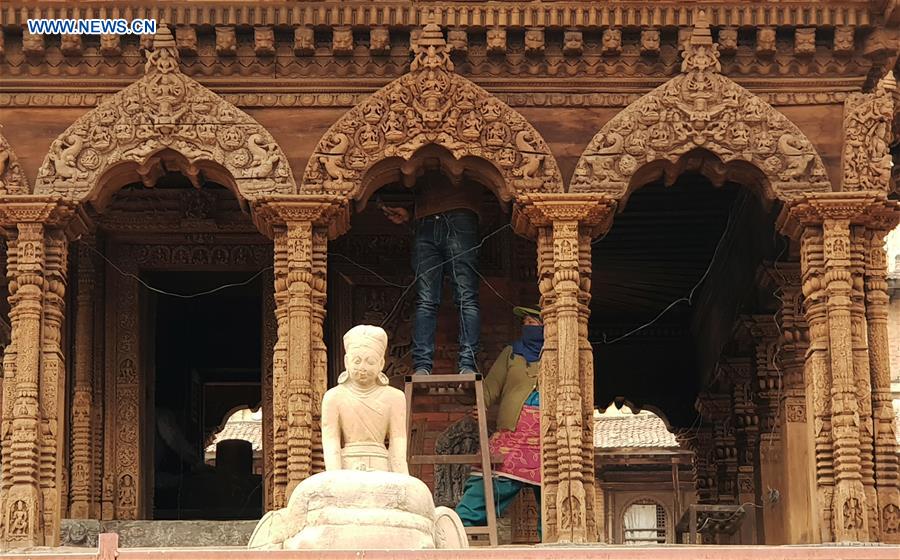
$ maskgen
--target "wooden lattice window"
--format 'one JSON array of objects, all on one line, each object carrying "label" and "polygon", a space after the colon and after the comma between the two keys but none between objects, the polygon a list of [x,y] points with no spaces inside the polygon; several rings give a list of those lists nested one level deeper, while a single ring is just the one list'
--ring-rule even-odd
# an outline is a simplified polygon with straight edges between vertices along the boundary
[{"label": "wooden lattice window", "polygon": [[624,544],[657,544],[666,542],[666,529],[667,517],[665,508],[656,501],[649,499],[641,499],[631,504],[624,512],[623,519]]}]

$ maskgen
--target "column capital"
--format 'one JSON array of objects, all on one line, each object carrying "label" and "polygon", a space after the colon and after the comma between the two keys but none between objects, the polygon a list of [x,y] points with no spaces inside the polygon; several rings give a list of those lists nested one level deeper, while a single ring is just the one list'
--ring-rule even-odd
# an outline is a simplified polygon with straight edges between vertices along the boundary
[{"label": "column capital", "polygon": [[52,226],[63,226],[69,224],[72,217],[78,214],[78,222],[87,224],[87,218],[81,212],[77,212],[77,204],[57,195],[50,196],[32,195],[0,195],[0,228],[15,228],[18,223],[41,223]]},{"label": "column capital", "polygon": [[316,195],[276,195],[261,197],[252,203],[252,210],[253,220],[259,230],[271,238],[273,234],[273,228],[277,226],[284,226],[294,222],[311,222],[314,226],[327,227],[329,238],[334,238],[346,232],[349,227],[350,214],[349,209],[349,200],[344,196],[315,194]]},{"label": "column capital", "polygon": [[608,230],[611,225],[617,202],[615,198],[607,194],[599,193],[527,193],[517,197],[514,206],[512,221],[515,232],[531,238],[535,237],[535,229],[539,227],[547,227],[558,221],[576,221],[590,229],[591,237],[596,236]]},{"label": "column capital", "polygon": [[779,232],[797,239],[805,227],[822,225],[827,221],[845,221],[852,225],[863,225],[878,229],[892,229],[900,220],[900,202],[888,199],[885,193],[867,192],[831,192],[810,194],[786,204],[778,220]]}]

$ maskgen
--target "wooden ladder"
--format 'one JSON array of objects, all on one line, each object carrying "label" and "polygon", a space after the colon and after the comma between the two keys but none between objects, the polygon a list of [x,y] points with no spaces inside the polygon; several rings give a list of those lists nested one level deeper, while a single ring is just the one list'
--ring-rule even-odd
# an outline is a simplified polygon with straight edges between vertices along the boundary
[{"label": "wooden ladder", "polygon": [[[467,535],[488,535],[491,547],[498,546],[497,524],[495,502],[492,480],[492,458],[489,453],[486,416],[482,381],[484,377],[479,372],[470,374],[406,375],[405,391],[407,410],[408,462],[410,466],[414,465],[481,464],[485,498],[487,526],[465,528]],[[479,452],[474,454],[456,455],[431,455],[421,454],[421,445],[414,445],[411,438],[414,388],[418,386],[444,386],[455,387],[463,385],[474,385],[477,409],[479,436]]]}]

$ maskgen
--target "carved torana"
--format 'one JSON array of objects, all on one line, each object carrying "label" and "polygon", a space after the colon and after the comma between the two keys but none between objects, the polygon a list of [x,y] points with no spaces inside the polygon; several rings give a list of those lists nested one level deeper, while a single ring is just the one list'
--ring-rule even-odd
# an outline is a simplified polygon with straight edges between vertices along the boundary
[{"label": "carved torana", "polygon": [[570,187],[573,191],[594,191],[624,196],[632,185],[632,176],[647,164],[659,160],[675,163],[688,152],[698,149],[708,150],[725,163],[736,160],[752,163],[766,175],[774,196],[790,197],[799,192],[828,191],[830,187],[822,161],[812,144],[794,124],[769,105],[721,74],[718,49],[712,41],[707,21],[701,13],[684,53],[682,73],[646,95],[610,120],[592,140],[578,162]]}]

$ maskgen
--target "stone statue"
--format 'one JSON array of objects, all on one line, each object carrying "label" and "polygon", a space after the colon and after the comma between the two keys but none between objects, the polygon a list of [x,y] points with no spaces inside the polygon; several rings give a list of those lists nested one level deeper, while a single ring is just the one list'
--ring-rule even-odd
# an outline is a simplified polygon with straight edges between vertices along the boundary
[{"label": "stone statue", "polygon": [[406,402],[403,392],[389,386],[387,377],[383,372],[388,341],[387,334],[379,326],[359,325],[346,333],[343,340],[345,349],[345,371],[339,376],[338,385],[325,393],[322,404],[322,440],[326,471],[307,478],[294,489],[286,508],[268,513],[258,523],[247,547],[251,549],[404,549],[465,548],[469,545],[462,523],[454,510],[444,507],[435,508],[431,492],[423,482],[409,475],[406,457],[407,449]]},{"label": "stone statue", "polygon": [[[325,393],[322,403],[322,440],[326,471],[343,469],[370,471],[386,471],[408,474],[405,411],[406,406],[403,392],[388,385],[388,378],[383,372],[388,341],[385,331],[379,327],[360,325],[347,332],[344,337],[345,355],[345,371],[339,376],[338,385]],[[389,449],[383,443],[389,439]]]}]

